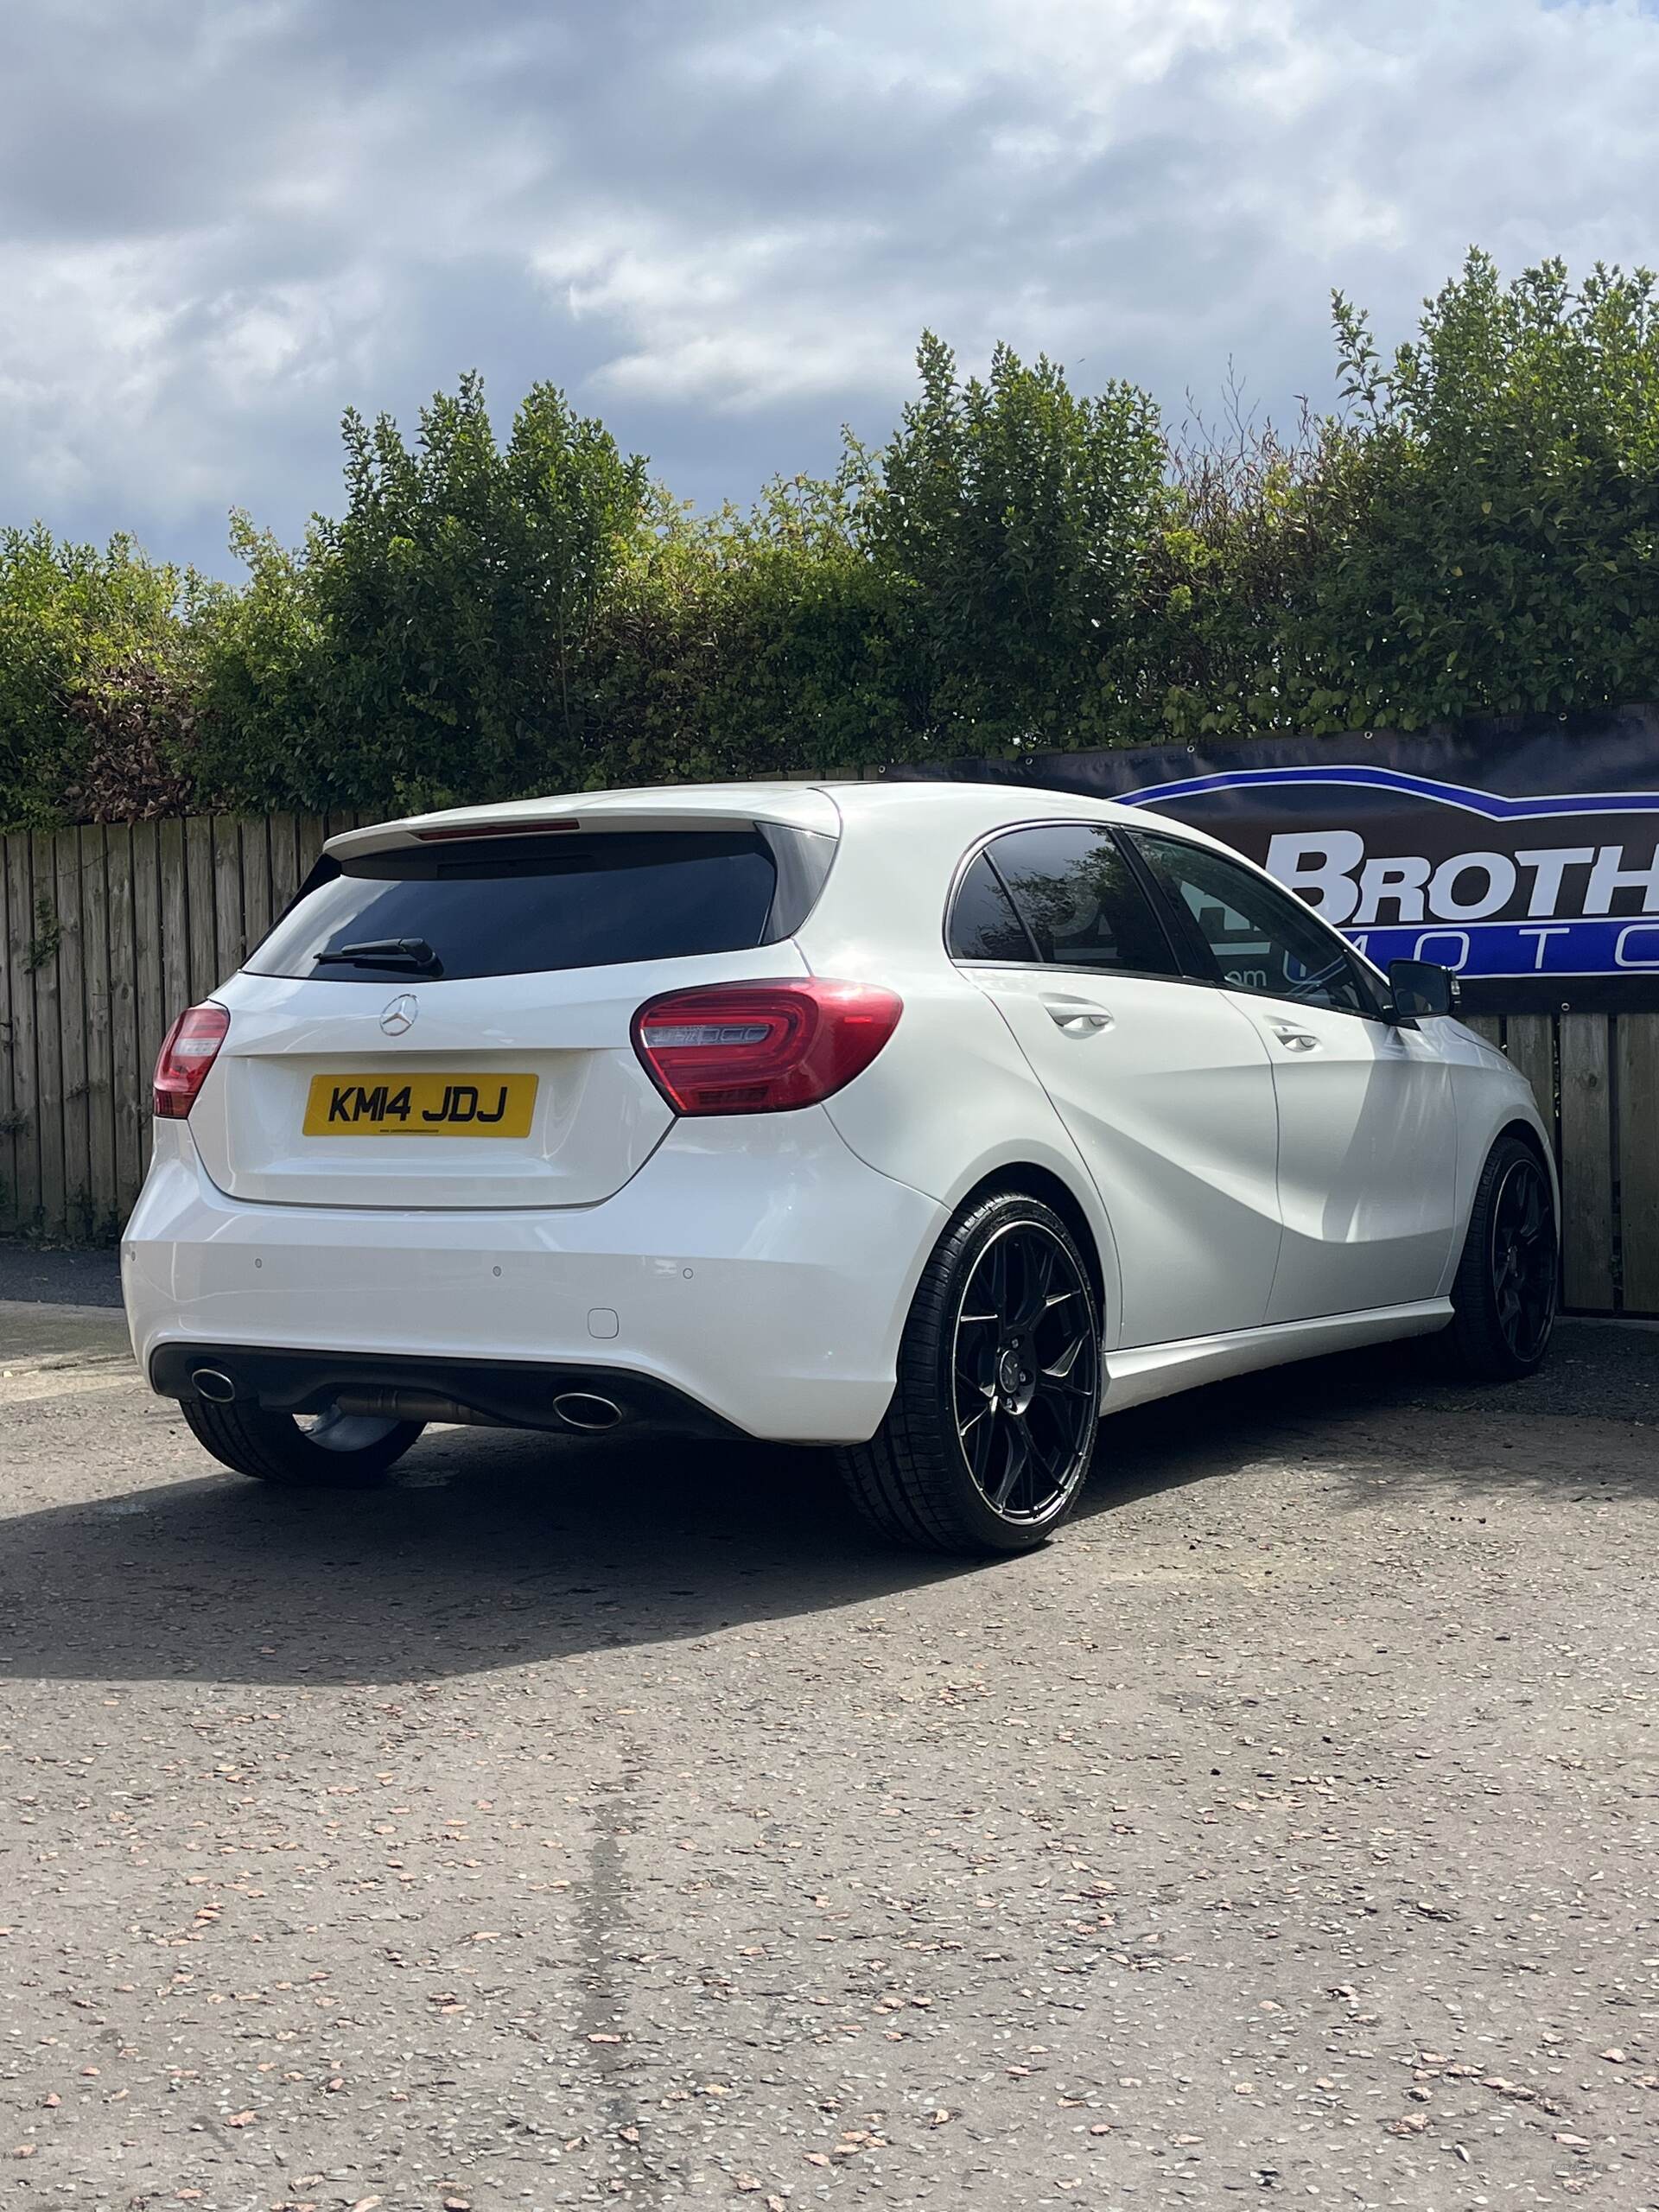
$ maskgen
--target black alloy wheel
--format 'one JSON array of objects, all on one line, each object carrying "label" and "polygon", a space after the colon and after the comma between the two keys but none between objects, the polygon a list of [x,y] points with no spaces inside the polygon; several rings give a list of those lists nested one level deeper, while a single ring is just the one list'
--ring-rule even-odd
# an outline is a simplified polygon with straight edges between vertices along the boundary
[{"label": "black alloy wheel", "polygon": [[957,1312],[952,1367],[955,1421],[961,1450],[974,1485],[993,1510],[1010,1522],[1045,1522],[1070,1498],[1085,1469],[1098,1407],[1098,1358],[1090,1290],[1072,1249],[1039,1222],[1014,1221],[997,1231],[981,1250],[963,1287]]},{"label": "black alloy wheel", "polygon": [[1014,1188],[994,1192],[966,1204],[941,1236],[918,1283],[900,1345],[894,1395],[880,1427],[867,1443],[842,1447],[838,1456],[854,1503],[886,1539],[917,1548],[978,1557],[1027,1552],[1042,1544],[1073,1508],[1090,1468],[1099,1418],[1104,1372],[1096,1292],[1072,1230],[1046,1202]]},{"label": "black alloy wheel", "polygon": [[1535,1157],[1524,1153],[1506,1163],[1491,1200],[1489,1262],[1496,1322],[1506,1348],[1517,1366],[1530,1367],[1541,1357],[1553,1327],[1556,1302],[1557,1259],[1552,1196],[1542,1168]]},{"label": "black alloy wheel", "polygon": [[1437,1364],[1455,1376],[1472,1382],[1516,1380],[1536,1370],[1546,1355],[1557,1313],[1560,1258],[1554,1190],[1547,1163],[1529,1138],[1512,1130],[1499,1136],[1482,1169],[1450,1298],[1454,1314],[1450,1325],[1433,1340]]}]

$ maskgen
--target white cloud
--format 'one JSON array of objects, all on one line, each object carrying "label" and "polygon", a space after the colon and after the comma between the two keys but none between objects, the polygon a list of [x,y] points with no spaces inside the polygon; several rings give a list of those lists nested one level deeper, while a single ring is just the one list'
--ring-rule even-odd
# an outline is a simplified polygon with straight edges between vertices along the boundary
[{"label": "white cloud", "polygon": [[916,333],[930,323],[976,361],[998,335],[1068,360],[1081,383],[1137,376],[1178,410],[1185,388],[1213,392],[1230,357],[1264,404],[1331,396],[1325,299],[1335,284],[1370,305],[1392,339],[1477,239],[1511,268],[1555,250],[1574,261],[1650,259],[1659,186],[1659,19],[1627,0],[577,0],[551,10],[537,0],[68,0],[35,16],[0,94],[0,514],[91,533],[129,524],[161,549],[221,561],[224,510],[242,503],[288,533],[335,496],[340,406],[412,408],[467,365],[482,365],[504,410],[536,378],[562,382],[684,493],[746,495],[770,471],[827,462],[842,419],[878,435],[908,390]]}]

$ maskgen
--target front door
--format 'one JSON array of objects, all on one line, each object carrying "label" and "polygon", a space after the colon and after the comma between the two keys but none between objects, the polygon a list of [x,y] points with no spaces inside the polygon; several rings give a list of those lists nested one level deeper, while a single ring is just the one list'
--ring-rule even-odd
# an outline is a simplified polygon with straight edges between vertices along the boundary
[{"label": "front door", "polygon": [[1279,1106],[1278,1201],[1285,1230],[1267,1318],[1276,1323],[1418,1301],[1436,1296],[1455,1235],[1456,1126],[1450,1070],[1427,1032],[1386,1020],[1367,974],[1343,941],[1300,902],[1228,856],[1173,836],[1137,831],[1136,842],[1211,961],[1224,998],[1255,1027],[1271,1063]]},{"label": "front door", "polygon": [[965,874],[952,914],[951,954],[995,1002],[1071,1135],[1100,1192],[1117,1248],[1123,1308],[1113,1336],[1124,1347],[1158,1344],[1255,1326],[1264,1320],[1281,1240],[1276,1186],[1277,1112],[1269,1049],[1261,1033],[1226,992],[1184,980],[1164,921],[1109,831],[1099,825],[1065,823],[1008,830],[992,841]]}]

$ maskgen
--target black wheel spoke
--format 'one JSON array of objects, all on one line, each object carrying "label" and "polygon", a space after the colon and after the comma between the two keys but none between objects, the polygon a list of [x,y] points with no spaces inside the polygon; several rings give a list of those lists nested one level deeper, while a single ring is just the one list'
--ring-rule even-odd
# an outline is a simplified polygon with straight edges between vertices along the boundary
[{"label": "black wheel spoke", "polygon": [[1058,1248],[1046,1245],[1027,1258],[1019,1308],[1014,1318],[1016,1326],[1027,1331],[1034,1327],[1046,1310],[1058,1254]]},{"label": "black wheel spoke", "polygon": [[1062,1478],[1072,1448],[1068,1423],[1063,1426],[1057,1416],[1057,1409],[1043,1397],[1035,1398],[1026,1423],[1029,1433],[1032,1455],[1046,1477],[1055,1482]]},{"label": "black wheel spoke", "polygon": [[1006,1315],[1007,1306],[1009,1259],[1005,1243],[992,1246],[983,1287],[984,1296],[993,1315],[1000,1324]]},{"label": "black wheel spoke", "polygon": [[959,1433],[969,1465],[976,1482],[982,1482],[993,1458],[998,1424],[994,1407],[988,1400],[982,1399],[977,1411],[969,1413]]},{"label": "black wheel spoke", "polygon": [[1042,1371],[1045,1376],[1062,1382],[1068,1378],[1084,1349],[1086,1338],[1078,1334],[1058,1357],[1044,1365]]},{"label": "black wheel spoke", "polygon": [[995,1488],[990,1494],[990,1502],[997,1510],[1010,1510],[1016,1503],[1014,1494],[1021,1479],[1027,1474],[1030,1454],[1030,1437],[1026,1423],[1020,1420],[1013,1420],[1005,1424],[1007,1454],[1004,1465]]}]

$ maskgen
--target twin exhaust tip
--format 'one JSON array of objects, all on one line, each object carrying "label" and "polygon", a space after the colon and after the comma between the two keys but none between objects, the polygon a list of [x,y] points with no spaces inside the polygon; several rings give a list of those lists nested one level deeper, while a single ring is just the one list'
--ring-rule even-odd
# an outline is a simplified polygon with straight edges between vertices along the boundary
[{"label": "twin exhaust tip", "polygon": [[[568,1392],[553,1399],[552,1410],[564,1427],[586,1433],[601,1433],[615,1427],[623,1418],[621,1408],[613,1402],[595,1393]],[[190,1382],[197,1395],[215,1404],[233,1403],[238,1395],[234,1380],[221,1370],[204,1366],[193,1370]],[[423,1410],[415,1417],[433,1418],[431,1412]],[[454,1407],[453,1414],[464,1418],[461,1408]],[[396,1418],[395,1406],[378,1410],[391,1410]]]}]

